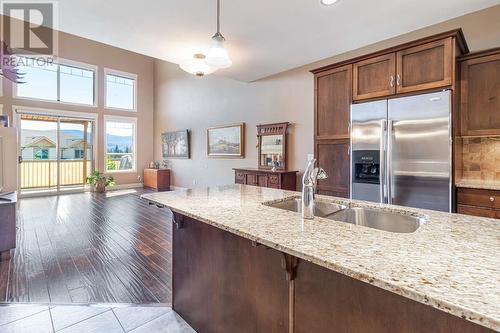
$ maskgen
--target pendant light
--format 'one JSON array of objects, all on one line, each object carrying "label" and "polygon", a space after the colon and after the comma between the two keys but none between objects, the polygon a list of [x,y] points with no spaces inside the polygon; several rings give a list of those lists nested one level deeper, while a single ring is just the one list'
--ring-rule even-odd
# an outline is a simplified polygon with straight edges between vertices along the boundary
[{"label": "pendant light", "polygon": [[216,71],[218,69],[205,64],[206,57],[204,54],[198,53],[194,54],[192,58],[187,59],[180,64],[180,68],[189,73],[201,77],[210,74]]},{"label": "pendant light", "polygon": [[207,65],[217,68],[217,69],[230,67],[232,64],[227,51],[224,47],[225,38],[220,32],[220,0],[217,0],[217,31],[212,38],[211,42],[211,46],[207,54],[205,61]]}]

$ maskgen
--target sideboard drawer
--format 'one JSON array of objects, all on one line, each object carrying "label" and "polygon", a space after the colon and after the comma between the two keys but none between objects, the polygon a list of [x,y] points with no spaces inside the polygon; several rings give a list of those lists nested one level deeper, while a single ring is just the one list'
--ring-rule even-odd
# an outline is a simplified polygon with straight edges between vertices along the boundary
[{"label": "sideboard drawer", "polygon": [[269,184],[279,184],[279,176],[277,175],[269,175],[269,176],[268,180]]},{"label": "sideboard drawer", "polygon": [[235,183],[238,184],[246,184],[245,175],[244,173],[240,172],[236,172],[235,175]]}]

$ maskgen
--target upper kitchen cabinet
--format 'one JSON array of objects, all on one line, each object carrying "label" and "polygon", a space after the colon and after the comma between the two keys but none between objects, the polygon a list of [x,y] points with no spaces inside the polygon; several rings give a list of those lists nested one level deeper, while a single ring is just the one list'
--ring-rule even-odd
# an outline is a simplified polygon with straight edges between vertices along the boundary
[{"label": "upper kitchen cabinet", "polygon": [[402,45],[370,55],[364,56],[353,60],[353,100],[357,101],[382,97],[388,97],[399,94],[404,94],[448,87],[452,87],[455,82],[455,64],[457,56],[468,52],[461,30],[456,30]]},{"label": "upper kitchen cabinet", "polygon": [[500,48],[494,50],[477,53],[469,55],[461,59],[461,104],[460,109],[461,131],[462,136],[475,136],[500,135]]},{"label": "upper kitchen cabinet", "polygon": [[367,99],[391,95],[396,93],[395,82],[396,84],[396,55],[393,53],[388,54],[368,59],[353,64],[353,96],[354,100]]},{"label": "upper kitchen cabinet", "polygon": [[315,135],[316,139],[344,139],[349,137],[349,111],[352,100],[352,65],[346,65],[317,74],[315,78],[316,101],[315,124]]},{"label": "upper kitchen cabinet", "polygon": [[453,70],[455,59],[453,48],[453,40],[452,37],[413,47],[397,52],[397,64],[396,85],[397,93],[406,93],[443,87],[451,86],[453,82]]}]

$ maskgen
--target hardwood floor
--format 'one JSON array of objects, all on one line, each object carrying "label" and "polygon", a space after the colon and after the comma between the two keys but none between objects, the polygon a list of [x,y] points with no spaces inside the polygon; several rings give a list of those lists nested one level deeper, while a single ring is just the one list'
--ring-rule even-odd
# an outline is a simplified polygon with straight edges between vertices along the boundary
[{"label": "hardwood floor", "polygon": [[85,193],[39,198],[21,199],[18,205],[18,215],[17,246],[10,261],[0,262],[0,302],[73,303],[131,303],[135,304],[158,303],[171,303],[171,215],[168,210],[150,206],[139,197],[143,190],[110,191],[106,194]]}]

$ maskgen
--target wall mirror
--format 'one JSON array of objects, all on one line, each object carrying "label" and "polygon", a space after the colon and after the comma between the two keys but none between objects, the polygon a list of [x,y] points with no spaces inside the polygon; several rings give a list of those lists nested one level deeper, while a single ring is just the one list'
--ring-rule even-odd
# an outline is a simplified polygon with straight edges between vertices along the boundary
[{"label": "wall mirror", "polygon": [[264,169],[269,169],[286,170],[286,161],[287,141],[286,139],[289,123],[277,123],[273,124],[257,125],[258,144],[259,168]]}]

